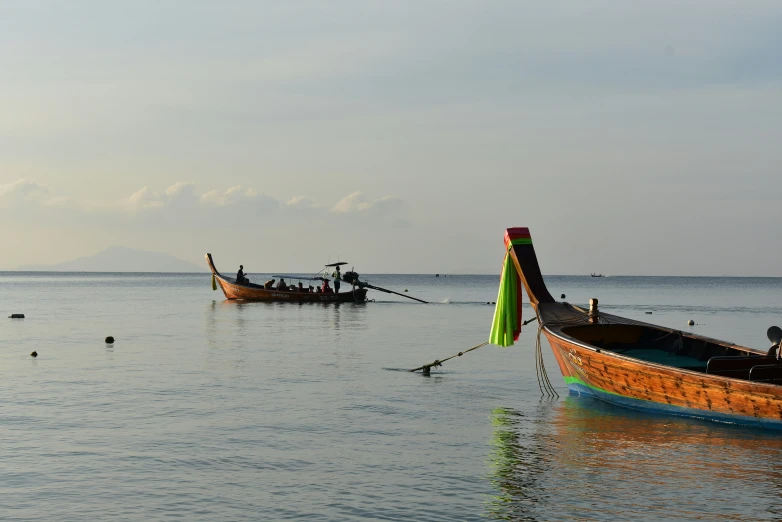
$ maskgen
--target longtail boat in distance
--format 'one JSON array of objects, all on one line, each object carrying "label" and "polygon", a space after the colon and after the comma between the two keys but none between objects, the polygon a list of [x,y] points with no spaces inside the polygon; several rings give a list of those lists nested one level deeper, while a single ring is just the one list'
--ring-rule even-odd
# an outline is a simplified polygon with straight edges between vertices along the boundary
[{"label": "longtail boat in distance", "polygon": [[[539,322],[538,335],[545,334],[571,394],[588,395],[616,405],[648,411],[778,429],[782,429],[782,366],[778,357],[782,331],[775,327],[769,329],[768,336],[774,345],[768,350],[758,350],[685,332],[604,313],[598,309],[598,299],[592,299],[588,309],[557,301],[551,296],[544,282],[528,228],[509,228],[505,234],[506,256],[490,340],[494,345],[509,346],[518,338],[521,325],[521,285],[525,289]],[[547,382],[538,337],[537,356],[539,383],[543,392]]]},{"label": "longtail boat in distance", "polygon": [[[207,253],[205,257],[213,275],[213,290],[219,285],[227,299],[258,301],[305,302],[355,302],[362,303],[366,301],[367,289],[356,285],[350,285],[348,290],[338,293],[310,292],[308,288],[304,291],[299,291],[298,287],[287,289],[266,288],[265,286],[248,282],[238,283],[235,278],[225,276],[219,273],[214,264],[211,254]],[[321,281],[326,279],[321,277],[310,277],[306,279]],[[302,277],[292,279],[305,279]]]}]

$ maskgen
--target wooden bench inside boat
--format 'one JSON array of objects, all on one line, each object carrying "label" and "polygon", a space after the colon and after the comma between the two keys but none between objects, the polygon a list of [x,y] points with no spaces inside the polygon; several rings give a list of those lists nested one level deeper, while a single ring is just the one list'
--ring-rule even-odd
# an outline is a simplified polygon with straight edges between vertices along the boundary
[{"label": "wooden bench inside boat", "polygon": [[[755,367],[762,366],[760,367],[772,366],[777,367],[777,359],[773,357],[750,355],[752,356],[715,356],[710,358],[707,363],[706,373],[716,375],[727,377],[749,380],[751,372]],[[755,375],[761,375],[761,372]]]}]

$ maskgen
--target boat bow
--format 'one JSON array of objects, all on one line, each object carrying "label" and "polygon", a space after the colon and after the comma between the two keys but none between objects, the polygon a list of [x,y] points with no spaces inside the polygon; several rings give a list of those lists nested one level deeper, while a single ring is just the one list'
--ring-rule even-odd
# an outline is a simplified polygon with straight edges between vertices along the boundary
[{"label": "boat bow", "polygon": [[[528,228],[509,228],[505,232],[506,257],[500,293],[509,288],[507,275],[512,265],[526,291],[540,323],[538,334],[545,334],[570,393],[592,396],[613,404],[648,411],[782,429],[782,364],[763,350],[749,348],[666,327],[650,324],[598,311],[596,299],[591,301],[589,310],[554,300],[544,284]],[[500,324],[508,341],[507,326],[513,324],[512,307],[503,307],[505,321],[498,321],[500,297],[492,331],[492,343],[499,344],[494,342],[495,327]],[[536,349],[536,368],[540,368],[543,362],[538,341]],[[520,311],[520,299],[516,295],[507,302],[516,302]]]},{"label": "boat bow", "polygon": [[511,258],[534,309],[538,312],[538,306],[542,303],[555,303],[554,299],[550,294],[543,279],[528,227],[507,228],[505,235],[505,244],[507,252]]}]

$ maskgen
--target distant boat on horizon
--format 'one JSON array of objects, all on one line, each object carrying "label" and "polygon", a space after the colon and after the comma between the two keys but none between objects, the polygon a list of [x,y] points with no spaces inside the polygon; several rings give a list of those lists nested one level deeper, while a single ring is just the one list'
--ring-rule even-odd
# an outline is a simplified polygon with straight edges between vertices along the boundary
[{"label": "distant boat on horizon", "polygon": [[599,274],[591,273],[591,277],[605,277],[601,274]]}]

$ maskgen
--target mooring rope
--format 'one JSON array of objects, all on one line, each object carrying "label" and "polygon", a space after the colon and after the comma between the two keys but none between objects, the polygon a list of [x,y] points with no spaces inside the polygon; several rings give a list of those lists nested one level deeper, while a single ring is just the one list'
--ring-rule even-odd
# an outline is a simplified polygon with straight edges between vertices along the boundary
[{"label": "mooring rope", "polygon": [[[425,375],[430,373],[431,368],[435,368],[441,366],[445,362],[456,357],[459,357],[467,353],[477,349],[485,346],[489,344],[489,341],[485,341],[485,342],[463,351],[441,360],[438,359],[431,363],[408,371],[411,372],[415,372],[421,370]],[[526,325],[538,319],[536,317],[522,323],[522,325]]]},{"label": "mooring rope", "polygon": [[[556,326],[572,326],[579,325],[584,323],[584,319],[580,318],[569,320],[539,322],[536,338],[535,354],[536,370],[536,375],[540,391],[544,395],[552,397],[559,397],[559,396],[549,378],[544,363],[541,340],[541,335],[545,327]],[[576,310],[584,314],[588,321],[588,311],[575,305],[570,305]],[[604,319],[598,316],[599,321]]]},{"label": "mooring rope", "polygon": [[432,367],[438,367],[442,365],[442,363],[447,361],[453,358],[462,356],[464,354],[482,347],[488,345],[490,342],[486,341],[469,349],[458,353],[447,358],[440,360],[436,360],[428,365],[424,365],[420,367],[415,369],[409,370],[409,372],[414,372],[422,370],[424,374],[429,374]]},{"label": "mooring rope", "polygon": [[[537,331],[534,356],[535,360],[535,364],[536,376],[541,394],[553,398],[558,398],[559,395],[551,382],[546,370],[544,362],[541,338],[544,328],[554,326],[572,326],[581,325],[589,321],[588,312],[586,309],[573,305],[569,305],[574,309],[584,314],[585,317],[574,318],[567,320],[556,320],[540,322]],[[424,375],[430,374],[431,368],[441,367],[444,362],[490,344],[487,340],[485,342],[441,360],[436,360],[429,364],[410,370],[409,372],[422,371]],[[601,316],[597,316],[597,322],[604,324],[612,324],[607,319]],[[537,316],[533,318],[523,322],[523,326],[540,319]]]},{"label": "mooring rope", "polygon": [[559,396],[549,378],[544,363],[541,341],[541,334],[544,326],[542,322],[538,328],[536,339],[535,357],[536,359],[536,373],[541,393],[552,397],[559,397]]}]

